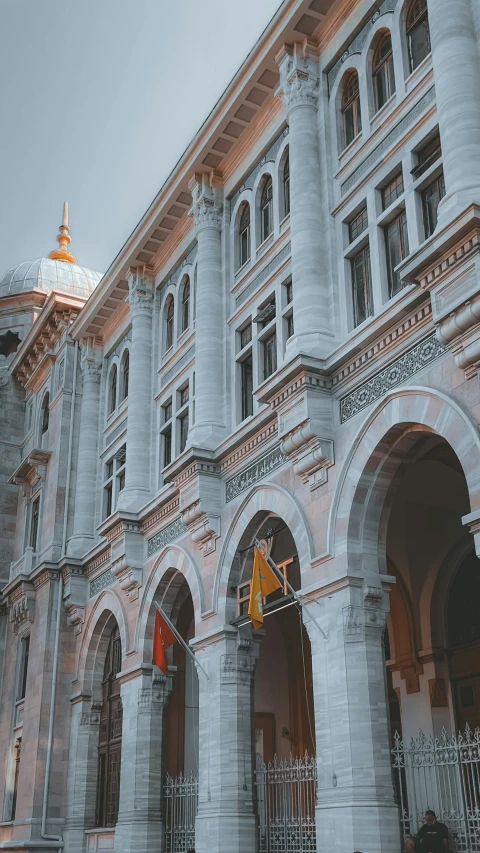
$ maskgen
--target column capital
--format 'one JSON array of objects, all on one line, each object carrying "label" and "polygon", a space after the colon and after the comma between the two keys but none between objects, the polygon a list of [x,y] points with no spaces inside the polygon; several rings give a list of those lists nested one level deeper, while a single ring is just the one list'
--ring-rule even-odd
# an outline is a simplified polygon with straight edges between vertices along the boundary
[{"label": "column capital", "polygon": [[89,381],[99,383],[101,378],[101,360],[97,352],[88,344],[81,344],[81,359],[80,363],[83,381]]},{"label": "column capital", "polygon": [[147,268],[143,266],[141,267],[131,267],[128,274],[129,294],[127,298],[132,316],[145,313],[151,316],[153,309],[153,277]]},{"label": "column capital", "polygon": [[221,190],[213,184],[212,177],[204,173],[200,174],[195,174],[190,180],[188,185],[192,195],[192,206],[190,211],[197,234],[202,230],[206,228],[211,228],[220,231],[222,227],[222,217],[223,207]]},{"label": "column capital", "polygon": [[294,44],[292,48],[284,45],[275,57],[280,73],[280,85],[275,94],[282,99],[288,112],[299,106],[305,106],[316,109],[318,105],[319,82],[317,57],[305,47],[299,44]]}]

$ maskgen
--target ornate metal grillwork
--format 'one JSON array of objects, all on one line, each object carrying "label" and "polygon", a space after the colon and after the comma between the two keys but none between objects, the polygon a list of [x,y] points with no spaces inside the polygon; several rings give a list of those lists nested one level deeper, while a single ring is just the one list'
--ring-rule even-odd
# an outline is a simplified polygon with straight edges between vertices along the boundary
[{"label": "ornate metal grillwork", "polygon": [[435,811],[439,820],[446,823],[450,831],[451,848],[459,853],[480,853],[480,728],[473,731],[467,726],[464,733],[448,734],[444,728],[441,737],[425,736],[422,732],[408,740],[402,740],[397,732],[395,736],[395,746],[392,751],[394,776],[401,812],[401,822],[404,835],[415,835],[422,824],[425,810],[429,808]]},{"label": "ornate metal grillwork", "polygon": [[185,853],[189,850],[195,848],[195,822],[198,800],[198,778],[194,775],[185,776],[181,774],[174,778],[167,776],[164,789],[165,801],[165,853]]},{"label": "ornate metal grillwork", "polygon": [[275,759],[267,765],[257,758],[256,783],[260,838],[259,853],[316,853],[315,811],[317,782],[316,759],[305,754],[304,758]]}]

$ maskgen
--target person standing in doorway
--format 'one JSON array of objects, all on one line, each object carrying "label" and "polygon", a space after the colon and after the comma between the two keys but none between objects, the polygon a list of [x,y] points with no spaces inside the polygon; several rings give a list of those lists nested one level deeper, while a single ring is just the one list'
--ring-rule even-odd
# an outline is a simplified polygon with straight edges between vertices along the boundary
[{"label": "person standing in doorway", "polygon": [[448,853],[448,829],[446,825],[437,821],[435,812],[429,809],[425,813],[425,822],[415,838],[409,837],[405,839],[405,849],[406,853]]}]

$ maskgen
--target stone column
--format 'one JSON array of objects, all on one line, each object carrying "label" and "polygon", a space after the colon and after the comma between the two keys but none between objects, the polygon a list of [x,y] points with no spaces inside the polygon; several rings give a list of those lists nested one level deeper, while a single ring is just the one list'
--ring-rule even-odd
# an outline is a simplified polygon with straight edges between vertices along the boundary
[{"label": "stone column", "polygon": [[96,354],[87,344],[82,347],[81,366],[83,382],[77,464],[73,534],[68,543],[68,554],[79,556],[88,551],[94,544],[95,512],[95,502],[94,497],[98,460],[98,426],[99,422],[101,366]]},{"label": "stone column", "polygon": [[446,224],[473,202],[480,204],[480,59],[472,6],[479,0],[429,0],[429,17],[438,117],[443,155],[446,195],[439,208],[439,228]]},{"label": "stone column", "polygon": [[199,853],[223,853],[227,848],[230,853],[250,853],[256,849],[256,819],[253,794],[253,730],[252,719],[254,670],[258,654],[256,645],[250,640],[241,639],[234,628],[226,628],[216,636],[191,641],[199,660],[209,676],[210,682],[199,670],[199,800],[196,827],[195,850]]},{"label": "stone column", "polygon": [[[316,747],[318,762],[318,792],[316,812],[317,846],[318,851],[333,850],[337,853],[351,853],[355,850],[367,850],[373,853],[397,853],[401,849],[398,809],[394,801],[389,740],[383,640],[388,596],[378,587],[360,587],[351,585],[318,602],[313,602],[303,614],[311,643],[315,715]],[[316,615],[316,620],[327,633],[326,641],[312,620],[311,615]]]},{"label": "stone column", "polygon": [[222,210],[220,191],[209,184],[206,174],[194,176],[189,184],[193,199],[192,212],[198,244],[197,259],[195,345],[195,371],[196,379],[195,424],[191,427],[188,441],[189,445],[213,450],[226,435],[224,405],[225,364],[221,244]]},{"label": "stone column", "polygon": [[164,707],[171,688],[171,678],[163,675],[153,677],[151,668],[142,668],[133,673],[120,674],[123,712],[119,811],[115,834],[115,850],[128,853],[162,853],[164,836],[161,805],[163,775],[162,768],[162,752]]},{"label": "stone column", "polygon": [[92,829],[95,825],[95,818],[97,787],[98,745],[101,705],[92,704],[90,695],[80,694],[72,698],[71,725],[71,738],[69,756],[66,817],[64,833],[64,844],[69,853],[82,853],[85,849],[85,830]]},{"label": "stone column", "polygon": [[145,276],[145,271],[138,268],[132,271],[129,283],[129,301],[132,322],[128,403],[127,448],[125,478],[125,487],[119,497],[117,508],[136,512],[151,496],[151,412],[153,407],[152,388],[152,329],[153,297],[151,284]]},{"label": "stone column", "polygon": [[323,222],[321,180],[317,115],[319,87],[318,62],[315,56],[303,53],[300,45],[294,45],[293,51],[285,46],[276,57],[280,73],[280,86],[278,92],[285,104],[289,128],[290,194],[290,217],[293,295],[294,335],[287,344],[286,358],[301,353],[324,356],[331,345],[332,333],[329,320],[330,310],[325,258],[328,240]]}]

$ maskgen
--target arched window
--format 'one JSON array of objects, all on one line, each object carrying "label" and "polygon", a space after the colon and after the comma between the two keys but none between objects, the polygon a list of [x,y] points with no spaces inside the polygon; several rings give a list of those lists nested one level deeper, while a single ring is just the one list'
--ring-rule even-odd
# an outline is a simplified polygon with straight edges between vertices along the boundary
[{"label": "arched window", "polygon": [[166,328],[165,349],[166,351],[173,346],[174,332],[174,300],[171,295],[167,298],[166,311]]},{"label": "arched window", "polygon": [[181,332],[183,333],[189,326],[190,298],[190,281],[188,277],[187,277],[184,284],[182,294],[182,301],[181,324]]},{"label": "arched window", "polygon": [[98,748],[97,804],[96,811],[96,826],[103,827],[115,826],[117,821],[119,802],[121,754],[122,740],[122,706],[120,694],[120,685],[116,677],[121,669],[121,642],[118,629],[116,626],[111,635],[105,661],[102,686],[102,704]]},{"label": "arched window", "polygon": [[386,32],[382,37],[375,51],[372,68],[374,89],[375,107],[376,111],[380,110],[381,108],[395,92],[395,86],[393,56],[391,37],[390,33]]},{"label": "arched window", "polygon": [[284,162],[283,177],[283,194],[284,212],[284,216],[287,216],[290,212],[290,181],[289,158],[289,154],[288,151]]},{"label": "arched window", "polygon": [[112,414],[116,408],[117,404],[117,366],[118,365],[114,364],[111,370],[110,376],[109,389],[108,415]]},{"label": "arched window", "polygon": [[261,193],[260,210],[260,217],[261,223],[260,232],[261,242],[267,239],[269,235],[273,232],[273,186],[271,176],[265,180]]},{"label": "arched window", "polygon": [[431,51],[429,27],[428,15],[427,0],[412,0],[408,9],[406,26],[410,72],[412,72],[422,62]]},{"label": "arched window", "polygon": [[351,71],[344,82],[341,111],[342,109],[343,137],[344,147],[347,147],[361,132],[361,116],[359,86],[359,79],[356,71]]},{"label": "arched window", "polygon": [[121,395],[121,402],[128,397],[129,385],[129,351],[130,350],[126,349],[122,357],[121,374],[122,372]]},{"label": "arched window", "polygon": [[41,436],[45,435],[48,430],[49,426],[49,393],[47,392],[43,398],[41,414]]},{"label": "arched window", "polygon": [[250,205],[245,203],[241,214],[239,226],[239,268],[243,266],[250,258],[251,249],[250,236]]}]

